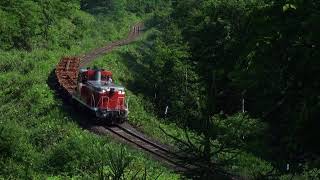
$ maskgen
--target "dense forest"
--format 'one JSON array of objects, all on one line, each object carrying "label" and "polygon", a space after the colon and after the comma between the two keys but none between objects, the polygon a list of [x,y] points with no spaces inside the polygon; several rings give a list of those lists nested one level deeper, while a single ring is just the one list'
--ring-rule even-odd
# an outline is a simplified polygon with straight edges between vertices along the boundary
[{"label": "dense forest", "polygon": [[81,118],[69,105],[65,105],[48,86],[48,78],[61,56],[82,54],[88,50],[125,36],[131,25],[144,20],[146,33],[139,41],[98,60],[95,65],[108,67],[117,75],[116,79],[129,90],[131,113],[128,121],[141,127],[147,134],[167,143],[174,143],[179,151],[188,152],[187,162],[197,161],[206,164],[194,177],[208,180],[213,169],[217,173],[225,171],[245,179],[320,179],[320,150],[318,145],[320,108],[320,2],[316,0],[285,0],[277,1],[255,0],[155,0],[151,1],[127,0],[1,0],[0,8],[0,178],[27,179],[50,177],[61,179],[67,178],[134,179],[177,179],[181,177],[151,160],[143,154],[104,138],[93,135],[77,126],[77,121]]},{"label": "dense forest", "polygon": [[[275,169],[272,173],[291,173],[296,174],[312,169],[318,173],[314,178],[319,178],[319,171],[313,168],[319,167],[319,156],[318,139],[320,135],[318,131],[320,114],[319,93],[319,76],[317,75],[320,71],[319,54],[320,27],[318,23],[320,16],[320,3],[316,1],[274,1],[252,0],[248,1],[218,0],[205,0],[201,1],[187,0],[173,3],[173,10],[166,14],[156,13],[154,25],[160,29],[160,33],[153,45],[146,53],[145,59],[150,65],[150,84],[154,84],[154,91],[158,95],[154,101],[162,112],[165,106],[171,107],[170,117],[174,121],[198,132],[203,135],[202,143],[204,147],[197,149],[208,155],[213,150],[205,147],[218,141],[221,147],[225,146],[240,149],[256,154],[270,162]],[[202,159],[209,160],[205,154]],[[212,154],[211,159],[217,155]]]}]

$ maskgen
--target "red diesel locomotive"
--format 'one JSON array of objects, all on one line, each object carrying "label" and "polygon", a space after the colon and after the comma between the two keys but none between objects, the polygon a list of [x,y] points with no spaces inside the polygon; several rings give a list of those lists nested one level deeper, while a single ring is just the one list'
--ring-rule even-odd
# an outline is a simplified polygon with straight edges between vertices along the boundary
[{"label": "red diesel locomotive", "polygon": [[77,87],[75,92],[71,97],[86,107],[92,112],[100,119],[105,119],[109,123],[121,123],[127,120],[128,114],[128,106],[125,100],[125,91],[124,87],[115,84],[112,80],[112,73],[113,72],[99,69],[80,69],[77,82]]}]

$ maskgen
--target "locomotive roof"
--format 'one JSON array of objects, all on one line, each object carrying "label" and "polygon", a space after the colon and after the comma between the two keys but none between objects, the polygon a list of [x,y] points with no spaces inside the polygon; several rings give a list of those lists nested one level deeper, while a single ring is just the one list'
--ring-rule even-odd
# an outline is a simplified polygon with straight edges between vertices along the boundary
[{"label": "locomotive roof", "polygon": [[96,73],[94,72],[99,71],[105,75],[110,76],[112,76],[112,72],[107,70],[101,69],[88,69],[82,68],[78,70],[80,71],[78,72],[83,73],[83,72]]},{"label": "locomotive roof", "polygon": [[89,83],[87,84],[97,89],[98,90],[111,90],[109,89],[113,88],[118,91],[124,91],[124,87],[117,85],[113,83],[109,83],[106,81],[90,81],[86,82]]}]

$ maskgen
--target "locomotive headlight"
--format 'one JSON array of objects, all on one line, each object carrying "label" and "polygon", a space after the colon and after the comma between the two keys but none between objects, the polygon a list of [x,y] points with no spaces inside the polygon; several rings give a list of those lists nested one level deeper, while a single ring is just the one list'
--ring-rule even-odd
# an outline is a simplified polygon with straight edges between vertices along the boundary
[{"label": "locomotive headlight", "polygon": [[120,89],[119,94],[125,94],[125,92],[121,90]]}]

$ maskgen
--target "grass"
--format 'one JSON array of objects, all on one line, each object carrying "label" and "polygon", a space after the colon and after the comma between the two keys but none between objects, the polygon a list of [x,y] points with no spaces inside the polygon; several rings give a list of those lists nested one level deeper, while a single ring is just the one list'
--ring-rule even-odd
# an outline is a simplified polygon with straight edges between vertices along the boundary
[{"label": "grass", "polygon": [[76,43],[69,49],[58,48],[49,50],[45,49],[36,49],[31,52],[14,50],[0,53],[0,166],[0,179],[46,179],[95,179],[103,177],[111,177],[113,173],[107,153],[115,153],[123,149],[125,153],[132,161],[125,173],[128,178],[132,177],[138,171],[141,178],[146,176],[143,172],[147,166],[147,179],[153,179],[161,173],[160,179],[178,179],[179,175],[173,173],[141,152],[115,142],[110,137],[100,137],[80,128],[77,122],[77,117],[72,114],[73,110],[70,106],[64,105],[63,101],[55,96],[55,91],[48,86],[48,78],[62,56],[78,55],[107,43],[123,37],[128,33],[129,27],[140,19],[132,15],[128,15],[116,21],[100,18],[94,21],[95,28],[81,41]]}]

